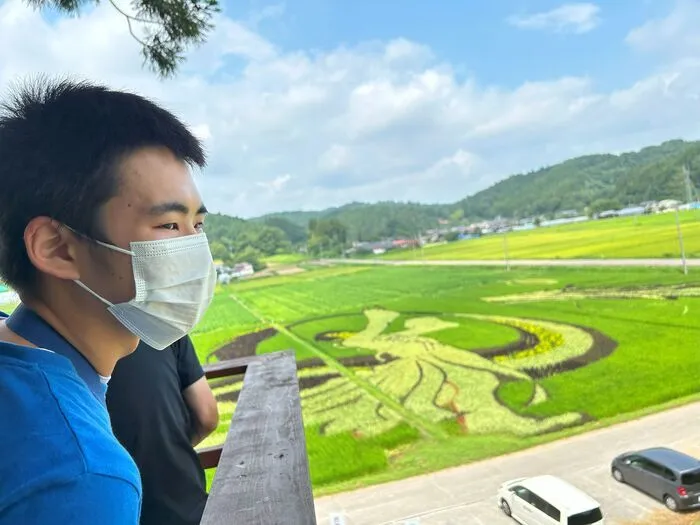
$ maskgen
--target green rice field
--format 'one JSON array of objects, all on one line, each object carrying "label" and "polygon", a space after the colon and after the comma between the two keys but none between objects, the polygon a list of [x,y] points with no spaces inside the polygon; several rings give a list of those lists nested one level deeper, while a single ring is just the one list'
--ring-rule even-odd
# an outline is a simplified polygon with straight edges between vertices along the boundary
[{"label": "green rice field", "polygon": [[[555,268],[506,270],[474,267],[352,267],[324,267],[289,276],[243,281],[218,289],[215,301],[193,336],[201,361],[287,349],[296,351],[312,480],[317,495],[414,475],[524,448],[692,399],[700,389],[700,354],[696,350],[700,336],[700,273],[686,276],[674,269],[612,268]],[[223,443],[241,384],[220,379],[211,383],[220,402],[221,426],[203,445]]]},{"label": "green rice field", "polygon": [[[668,258],[679,257],[680,251],[674,212],[654,215],[598,220],[559,226],[544,227],[531,230],[507,233],[507,241],[509,256],[514,259],[633,258]],[[503,234],[498,234],[440,245],[425,247],[422,251],[413,249],[393,251],[381,257],[389,259],[400,259],[423,258],[429,260],[499,260],[504,258]],[[700,257],[700,209],[679,213],[687,257]]]}]

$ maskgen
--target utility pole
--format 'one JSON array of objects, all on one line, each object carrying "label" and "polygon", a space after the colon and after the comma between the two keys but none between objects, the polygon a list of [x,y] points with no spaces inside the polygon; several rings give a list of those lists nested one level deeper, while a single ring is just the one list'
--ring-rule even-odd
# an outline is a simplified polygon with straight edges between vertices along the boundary
[{"label": "utility pole", "polygon": [[683,172],[686,194],[686,202],[689,204],[695,201],[694,190],[690,176],[690,171],[686,163],[683,167]]},{"label": "utility pole", "polygon": [[688,274],[688,271],[686,259],[683,239],[681,227],[679,215],[679,210],[677,206],[675,212],[677,230],[680,249],[681,254],[681,258],[684,276]]},{"label": "utility pole", "polygon": [[505,229],[503,235],[503,242],[504,258],[507,272],[508,271],[510,271],[509,252],[508,248],[507,233],[507,229]]}]

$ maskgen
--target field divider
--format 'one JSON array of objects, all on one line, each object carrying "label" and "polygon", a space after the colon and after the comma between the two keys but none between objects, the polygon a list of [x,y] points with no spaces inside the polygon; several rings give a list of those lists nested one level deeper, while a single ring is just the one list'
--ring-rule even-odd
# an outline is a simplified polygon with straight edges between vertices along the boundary
[{"label": "field divider", "polygon": [[368,394],[385,405],[389,409],[393,411],[427,435],[434,438],[448,438],[447,432],[434,423],[424,420],[377,387],[364,379],[356,375],[353,371],[325,352],[297,335],[282,325],[264,317],[246,304],[236,295],[231,293],[230,297],[246,310],[258,319],[285,335],[310,351],[324,362],[328,367],[333,369],[362,389]]}]

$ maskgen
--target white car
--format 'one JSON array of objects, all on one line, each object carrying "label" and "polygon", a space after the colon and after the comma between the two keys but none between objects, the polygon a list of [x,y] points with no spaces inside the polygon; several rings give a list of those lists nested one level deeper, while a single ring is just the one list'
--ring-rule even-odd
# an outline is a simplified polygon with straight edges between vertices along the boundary
[{"label": "white car", "polygon": [[548,475],[515,479],[501,485],[498,492],[498,505],[505,514],[524,525],[604,525],[604,519],[599,503],[577,488],[557,477]]}]

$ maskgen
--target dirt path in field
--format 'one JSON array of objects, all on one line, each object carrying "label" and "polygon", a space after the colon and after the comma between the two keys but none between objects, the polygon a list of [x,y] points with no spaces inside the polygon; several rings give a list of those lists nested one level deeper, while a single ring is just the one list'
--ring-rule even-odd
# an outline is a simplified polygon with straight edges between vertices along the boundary
[{"label": "dirt path in field", "polygon": [[[637,267],[682,267],[679,259],[656,259],[649,258],[645,259],[520,259],[508,261],[511,267]],[[502,260],[396,260],[374,259],[324,259],[314,262],[321,265],[328,264],[384,265],[393,266],[490,266],[503,267],[507,264]],[[687,267],[700,267],[700,259],[687,259]]]},{"label": "dirt path in field", "polygon": [[653,446],[667,446],[698,457],[700,452],[700,401],[684,406],[511,454],[433,473],[326,497],[316,498],[315,503],[318,524],[330,523],[330,516],[341,514],[344,525],[383,525],[413,523],[424,525],[507,525],[515,523],[503,515],[496,505],[496,496],[499,485],[510,479],[548,473],[561,477],[583,490],[600,502],[606,517],[606,525],[665,525],[694,523],[690,516],[700,521],[700,513],[677,515],[666,510],[662,504],[625,485],[618,484],[610,475],[610,462],[617,455],[626,451]]},{"label": "dirt path in field", "polygon": [[459,385],[447,379],[444,384],[454,389],[451,398],[445,403],[443,408],[445,408],[455,414],[456,420],[465,434],[468,433],[468,426],[466,416],[466,414],[460,410],[456,400],[458,399],[460,391]]}]

